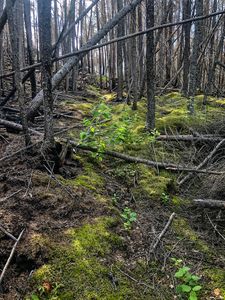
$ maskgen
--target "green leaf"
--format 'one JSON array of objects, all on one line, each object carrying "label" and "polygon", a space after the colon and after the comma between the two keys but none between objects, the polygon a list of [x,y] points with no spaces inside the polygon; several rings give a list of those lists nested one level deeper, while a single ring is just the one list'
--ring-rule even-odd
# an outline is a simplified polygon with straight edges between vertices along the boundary
[{"label": "green leaf", "polygon": [[192,290],[190,293],[189,300],[198,300],[196,292]]},{"label": "green leaf", "polygon": [[194,281],[199,281],[200,279],[201,278],[195,275],[192,275],[191,279]]},{"label": "green leaf", "polygon": [[201,290],[202,288],[203,287],[199,285],[194,287],[193,288],[192,290],[196,292]]},{"label": "green leaf", "polygon": [[179,269],[178,272],[175,273],[175,277],[177,278],[181,278],[191,269],[187,267],[183,267]]},{"label": "green leaf", "polygon": [[33,300],[40,300],[40,299],[37,295],[33,294],[32,293],[31,298]]},{"label": "green leaf", "polygon": [[182,292],[189,293],[191,291],[191,287],[187,285],[183,284],[184,285],[180,285],[180,286],[182,290]]}]

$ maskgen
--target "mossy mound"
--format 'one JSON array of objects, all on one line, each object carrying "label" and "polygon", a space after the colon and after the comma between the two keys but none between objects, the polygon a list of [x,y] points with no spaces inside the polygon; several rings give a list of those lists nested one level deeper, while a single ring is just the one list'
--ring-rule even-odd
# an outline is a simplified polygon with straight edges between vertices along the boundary
[{"label": "mossy mound", "polygon": [[[123,248],[123,242],[120,237],[111,231],[110,228],[115,225],[115,220],[111,218],[101,218],[96,220],[91,224],[86,224],[78,229],[69,229],[60,237],[61,241],[51,241],[50,248],[50,258],[48,264],[44,265],[35,272],[32,280],[39,289],[32,293],[41,299],[61,300],[84,299],[94,299],[98,300],[107,299],[107,300],[126,299],[132,296],[132,299],[140,299],[138,291],[128,279],[118,273],[113,275],[113,265],[117,263],[112,261],[112,266],[107,265],[105,259],[113,253],[117,249]],[[47,282],[51,287],[48,291],[46,288],[40,289],[40,287],[46,286]],[[114,286],[112,281],[114,275],[118,283]],[[36,299],[28,296],[26,299]]]}]

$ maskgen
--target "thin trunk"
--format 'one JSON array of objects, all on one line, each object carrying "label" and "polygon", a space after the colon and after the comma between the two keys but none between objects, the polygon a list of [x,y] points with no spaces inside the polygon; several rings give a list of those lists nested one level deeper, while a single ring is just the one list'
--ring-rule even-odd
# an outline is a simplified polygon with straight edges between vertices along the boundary
[{"label": "thin trunk", "polygon": [[[154,32],[152,31],[147,34],[146,47],[146,62],[147,84],[147,108],[146,129],[149,130],[154,130],[155,126],[155,53],[154,36]],[[146,28],[150,28],[154,26],[154,7],[155,1],[153,0],[146,0]]]}]

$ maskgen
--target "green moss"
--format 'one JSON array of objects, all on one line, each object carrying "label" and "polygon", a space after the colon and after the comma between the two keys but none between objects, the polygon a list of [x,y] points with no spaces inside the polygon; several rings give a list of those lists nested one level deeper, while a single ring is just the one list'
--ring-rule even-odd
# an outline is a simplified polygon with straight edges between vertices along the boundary
[{"label": "green moss", "polygon": [[93,191],[97,191],[97,189],[99,193],[104,186],[104,178],[94,170],[95,166],[90,163],[88,163],[84,160],[82,160],[83,162],[83,172],[74,179],[65,179],[60,176],[58,176],[59,180],[65,185],[75,187],[73,188],[83,187]]},{"label": "green moss", "polygon": [[203,273],[206,280],[208,279],[207,290],[211,292],[216,289],[219,289],[222,297],[224,297],[220,299],[225,299],[225,273],[224,269],[215,268],[211,268],[209,269],[205,269]]},{"label": "green moss", "polygon": [[96,97],[97,98],[101,98],[102,96],[102,94],[100,88],[94,85],[88,85],[86,89],[87,92],[91,95]]},{"label": "green moss", "polygon": [[105,94],[104,93],[103,98],[106,102],[109,102],[116,99],[116,93],[107,93],[109,94]]},{"label": "green moss", "polygon": [[144,193],[146,197],[148,197],[151,199],[160,200],[160,198],[163,192],[166,192],[168,187],[171,183],[171,178],[158,175],[156,175],[154,171],[150,168],[146,166],[142,165],[141,164],[138,168],[139,172],[139,176],[138,185],[137,187],[133,189],[134,194],[139,195]]},{"label": "green moss", "polygon": [[[42,285],[46,280],[54,286],[58,284],[62,285],[54,295],[59,299],[63,299],[70,300],[75,299],[79,300],[88,299],[111,300],[132,298],[133,299],[140,299],[138,291],[129,280],[118,272],[116,275],[119,281],[119,286],[114,290],[109,274],[113,270],[105,264],[105,258],[113,252],[115,248],[119,248],[124,244],[119,236],[110,231],[110,227],[114,225],[115,221],[111,218],[96,219],[93,224],[86,224],[78,229],[68,229],[61,238],[61,242],[52,242],[49,264],[43,266],[36,271],[33,278],[34,288]],[[41,297],[42,300],[49,299],[53,299],[53,291],[47,295],[43,294]]]},{"label": "green moss", "polygon": [[177,207],[184,205],[188,205],[190,202],[186,199],[184,199],[178,196],[173,196],[172,199],[172,204],[175,206],[179,206]]},{"label": "green moss", "polygon": [[173,227],[177,235],[178,234],[181,238],[185,238],[187,241],[191,241],[193,244],[196,250],[198,250],[210,257],[212,253],[210,248],[205,241],[202,240],[199,236],[190,226],[187,221],[183,218],[178,217],[174,220],[173,225]]},{"label": "green moss", "polygon": [[67,103],[66,105],[67,109],[74,111],[79,111],[84,115],[85,115],[89,114],[93,106],[93,104],[89,103],[81,103],[77,102],[79,103]]}]

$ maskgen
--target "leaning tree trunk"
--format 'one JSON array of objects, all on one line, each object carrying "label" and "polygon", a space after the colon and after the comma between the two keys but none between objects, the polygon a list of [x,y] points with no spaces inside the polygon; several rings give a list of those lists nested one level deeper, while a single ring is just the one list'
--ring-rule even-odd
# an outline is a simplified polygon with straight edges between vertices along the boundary
[{"label": "leaning tree trunk", "polygon": [[[131,3],[126,6],[119,12],[108,22],[104,25],[102,29],[93,36],[85,45],[81,47],[81,50],[84,50],[90,47],[95,45],[113,28],[117,25],[119,21],[137,6],[143,0],[133,0]],[[52,81],[52,88],[55,89],[65,77],[79,61],[80,60],[88,53],[84,52],[69,59],[67,63],[53,76]],[[35,114],[38,108],[39,108],[43,101],[43,91],[40,91],[36,96],[31,102],[29,109],[27,113],[28,118],[32,118]]]},{"label": "leaning tree trunk", "polygon": [[42,82],[43,90],[45,123],[44,126],[44,148],[45,150],[54,148],[53,125],[53,99],[52,94],[51,71],[52,66],[51,57],[52,52],[51,41],[51,0],[38,0],[38,10],[39,26],[40,48],[40,53],[42,65],[41,72],[42,70]]},{"label": "leaning tree trunk", "polygon": [[[2,32],[7,21],[8,16],[7,13],[7,7],[5,7],[3,11],[1,16],[0,17],[0,33]],[[10,4],[13,10],[14,3],[15,5],[16,0],[12,0],[11,4]]]}]

